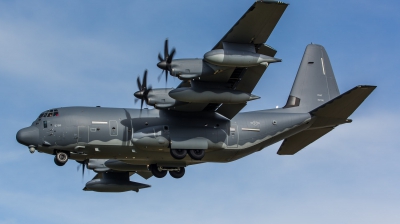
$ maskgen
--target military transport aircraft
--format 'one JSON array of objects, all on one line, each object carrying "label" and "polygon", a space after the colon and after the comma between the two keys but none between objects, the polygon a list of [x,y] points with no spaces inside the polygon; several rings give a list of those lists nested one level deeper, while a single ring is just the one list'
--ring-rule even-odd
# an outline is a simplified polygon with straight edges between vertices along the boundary
[{"label": "military transport aircraft", "polygon": [[[135,173],[147,179],[153,176],[161,179],[168,173],[175,178],[181,178],[185,173],[185,167],[206,162],[231,162],[251,154],[279,141],[284,140],[277,153],[281,155],[292,155],[332,130],[339,125],[352,122],[348,118],[377,86],[359,85],[341,95],[327,54],[322,45],[312,44],[307,46],[291,91],[286,104],[283,108],[240,113],[248,101],[260,98],[251,94],[269,64],[282,61],[274,57],[277,51],[265,43],[288,5],[278,1],[265,0],[255,2],[219,42],[201,59],[174,59],[175,49],[169,50],[168,41],[164,42],[164,55],[159,54],[158,67],[164,70],[165,78],[172,76],[182,80],[181,84],[174,89],[164,88],[153,88],[147,84],[147,72],[136,80],[139,90],[133,94],[141,103],[140,109],[89,107],[64,107],[47,110],[40,114],[30,127],[21,129],[16,136],[18,142],[28,147],[31,153],[37,151],[55,155],[54,162],[61,167],[72,158],[98,174],[86,184],[84,190],[107,192],[137,191],[151,186],[130,181],[130,175]],[[155,109],[143,109],[144,101]]]}]

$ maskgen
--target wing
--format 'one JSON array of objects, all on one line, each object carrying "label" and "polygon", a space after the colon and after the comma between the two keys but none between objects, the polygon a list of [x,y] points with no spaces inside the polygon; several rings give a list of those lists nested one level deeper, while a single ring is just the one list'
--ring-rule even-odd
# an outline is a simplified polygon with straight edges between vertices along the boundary
[{"label": "wing", "polygon": [[213,49],[223,49],[222,42],[239,43],[246,44],[251,43],[257,45],[261,45],[265,43],[275,27],[286,8],[289,4],[277,1],[266,0],[255,2],[247,11],[227,33],[215,46]]},{"label": "wing", "polygon": [[[227,33],[215,46],[213,49],[219,49],[223,48],[223,43],[254,44],[255,52],[274,57],[277,51],[271,47],[264,44],[272,32],[286,8],[288,4],[282,2],[265,0],[255,2],[247,11]],[[201,81],[217,83],[222,86],[248,93],[251,93],[266,70],[266,66],[260,65],[258,66],[245,68],[241,67],[231,68],[212,76],[202,77]],[[214,111],[230,119],[232,118],[246,106],[246,103],[236,104],[196,103],[192,103],[175,108],[176,110],[185,111]],[[180,86],[187,86],[188,84],[183,82]]]}]

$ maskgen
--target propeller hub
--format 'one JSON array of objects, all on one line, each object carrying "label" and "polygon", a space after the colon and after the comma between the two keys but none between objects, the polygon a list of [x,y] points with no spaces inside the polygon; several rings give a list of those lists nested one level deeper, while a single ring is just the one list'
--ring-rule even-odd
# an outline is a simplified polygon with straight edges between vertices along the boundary
[{"label": "propeller hub", "polygon": [[167,67],[167,62],[166,61],[162,61],[158,63],[157,66],[158,67],[161,69],[165,70],[169,69]]},{"label": "propeller hub", "polygon": [[[164,49],[164,58],[161,54],[161,53],[158,54],[158,58],[160,62],[157,65],[159,68],[165,71],[165,80],[167,83],[168,76],[168,72],[171,72],[172,68],[171,65],[174,55],[176,52],[175,48],[172,49],[170,53],[169,52],[168,43],[168,39],[165,40]],[[160,81],[160,79],[163,73],[161,73],[158,78],[158,81]]]},{"label": "propeller hub", "polygon": [[143,99],[144,91],[138,91],[134,93],[134,96],[140,99]]}]

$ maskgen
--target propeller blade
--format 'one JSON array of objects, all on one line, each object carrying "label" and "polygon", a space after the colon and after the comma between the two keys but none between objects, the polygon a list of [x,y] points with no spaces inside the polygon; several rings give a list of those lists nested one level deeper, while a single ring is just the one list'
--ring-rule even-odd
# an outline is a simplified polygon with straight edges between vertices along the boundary
[{"label": "propeller blade", "polygon": [[151,90],[152,90],[152,86],[147,86],[147,79],[148,71],[147,68],[144,72],[142,82],[140,81],[140,77],[137,78],[137,83],[139,90],[133,94],[136,97],[135,102],[136,104],[139,99],[141,100],[141,105],[140,109],[142,110],[143,106],[143,101],[145,101],[148,106],[148,95]]},{"label": "propeller blade", "polygon": [[168,60],[169,57],[168,52],[168,39],[165,40],[164,53],[164,60]]},{"label": "propeller blade", "polygon": [[173,48],[167,60],[167,64],[170,64],[172,61],[174,55],[176,51],[176,50],[177,49]]},{"label": "propeller blade", "polygon": [[140,92],[142,86],[140,80],[139,75],[137,78],[137,85]]},{"label": "propeller blade", "polygon": [[88,160],[83,160],[85,161],[76,161],[79,163],[77,167],[77,170],[78,172],[81,167],[82,169],[82,181],[84,177],[85,167],[85,166],[88,162]]},{"label": "propeller blade", "polygon": [[145,89],[147,86],[147,72],[148,74],[147,70],[145,70],[143,78],[142,89],[141,90]]},{"label": "propeller blade", "polygon": [[157,79],[158,79],[158,83],[159,82],[164,72],[164,69],[160,74]]},{"label": "propeller blade", "polygon": [[[156,65],[163,70],[165,70],[165,80],[167,84],[168,76],[168,75],[172,74],[172,68],[171,64],[177,49],[173,48],[170,53],[169,50],[169,43],[168,39],[165,39],[164,48],[164,59],[161,54],[160,52],[158,55],[159,63]],[[158,77],[158,81],[160,81],[162,75],[161,73]]]},{"label": "propeller blade", "polygon": [[82,168],[82,180],[84,177],[85,167],[85,163],[84,161]]}]

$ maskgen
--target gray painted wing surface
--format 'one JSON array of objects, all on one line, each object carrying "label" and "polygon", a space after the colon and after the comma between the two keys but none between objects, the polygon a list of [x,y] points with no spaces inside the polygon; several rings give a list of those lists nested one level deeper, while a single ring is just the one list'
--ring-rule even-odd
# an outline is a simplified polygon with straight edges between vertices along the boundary
[{"label": "gray painted wing surface", "polygon": [[246,44],[251,43],[258,44],[262,44],[266,42],[286,8],[288,4],[276,1],[258,1],[253,4],[249,9],[242,17],[227,33],[217,44],[213,49],[222,49],[222,42],[241,43]]},{"label": "gray painted wing surface", "polygon": [[[250,43],[254,44],[257,52],[263,54],[274,57],[277,51],[269,46],[265,45],[264,44],[272,32],[286,8],[289,4],[275,1],[257,1],[250,8],[217,44],[213,49],[223,48],[223,42],[246,44]],[[202,77],[201,81],[220,83],[221,86],[232,85],[232,89],[238,90],[247,93],[251,93],[266,70],[266,66],[260,65],[255,67],[243,68],[232,68],[215,75]],[[246,103],[236,104],[222,104],[218,105],[198,103],[192,103],[185,105],[176,107],[175,110],[184,111],[200,111],[204,110],[211,111],[215,111],[224,116],[231,119],[245,107]]]},{"label": "gray painted wing surface", "polygon": [[218,113],[224,116],[229,119],[231,119],[244,108],[247,104],[248,103],[242,103],[240,104],[224,104],[220,106],[217,110]]}]

